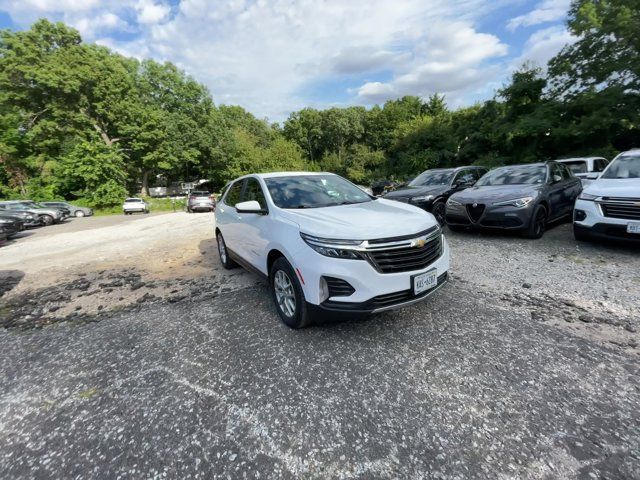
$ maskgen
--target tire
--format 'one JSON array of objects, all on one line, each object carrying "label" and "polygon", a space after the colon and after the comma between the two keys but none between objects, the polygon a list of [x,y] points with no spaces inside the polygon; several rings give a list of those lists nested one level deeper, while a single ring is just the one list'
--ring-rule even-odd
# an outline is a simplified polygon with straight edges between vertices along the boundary
[{"label": "tire", "polygon": [[216,236],[218,250],[220,261],[224,268],[229,270],[237,267],[236,262],[231,259],[228,252],[224,238],[219,231]]},{"label": "tire", "polygon": [[434,216],[438,222],[441,227],[445,224],[445,216],[446,208],[444,200],[439,200],[434,203],[432,207],[431,212]]},{"label": "tire", "polygon": [[524,234],[525,238],[534,239],[538,239],[542,237],[546,229],[547,219],[547,212],[546,208],[542,205],[537,205],[534,210],[530,223],[527,229]]},{"label": "tire", "polygon": [[284,257],[280,257],[273,264],[270,271],[269,280],[269,285],[274,303],[279,316],[285,325],[291,328],[296,329],[307,327],[311,322],[311,315],[307,308],[303,291],[297,276],[289,263]]},{"label": "tire", "polygon": [[80,210],[77,210],[74,214],[75,217],[77,218],[81,218],[85,216],[84,212]]},{"label": "tire", "polygon": [[49,226],[53,224],[54,223],[54,219],[51,215],[43,214],[45,215],[41,215],[42,220],[44,225],[47,226]]},{"label": "tire", "polygon": [[588,242],[590,239],[590,235],[579,227],[574,224],[573,225],[573,231],[574,237],[576,241],[584,242]]}]

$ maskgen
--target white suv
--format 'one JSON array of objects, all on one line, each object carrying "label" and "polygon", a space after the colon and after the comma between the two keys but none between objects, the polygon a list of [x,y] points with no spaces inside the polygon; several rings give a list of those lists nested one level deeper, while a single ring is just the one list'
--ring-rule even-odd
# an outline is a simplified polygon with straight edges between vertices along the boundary
[{"label": "white suv", "polygon": [[574,235],[577,240],[585,241],[593,237],[636,240],[640,242],[640,149],[620,153],[604,171],[599,178],[586,187],[576,201],[574,209]]},{"label": "white suv", "polygon": [[438,224],[432,215],[417,207],[373,197],[340,176],[328,173],[287,172],[250,175],[239,178],[226,187],[215,213],[218,250],[224,268],[231,268],[238,264],[267,278],[279,315],[286,325],[296,329],[308,325],[314,316],[330,313],[369,314],[406,306],[425,299],[446,283],[449,266],[449,248]]},{"label": "white suv", "polygon": [[140,198],[126,198],[123,204],[123,211],[125,215],[132,214],[136,212],[145,213],[149,213],[149,206],[144,199]]}]

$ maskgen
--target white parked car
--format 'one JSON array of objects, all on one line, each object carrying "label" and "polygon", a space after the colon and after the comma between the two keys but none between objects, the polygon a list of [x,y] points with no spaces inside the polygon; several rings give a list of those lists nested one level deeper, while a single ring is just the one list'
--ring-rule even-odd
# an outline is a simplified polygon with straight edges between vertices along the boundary
[{"label": "white parked car", "polygon": [[449,266],[449,250],[447,242],[435,218],[430,214],[415,206],[373,197],[340,176],[328,173],[286,173],[251,174],[237,179],[225,189],[215,213],[218,250],[224,268],[232,268],[237,264],[268,278],[271,292],[279,315],[286,325],[296,329],[308,325],[313,317],[332,313],[365,314],[384,311],[409,305],[425,299],[446,283]]},{"label": "white parked car", "polygon": [[576,240],[588,240],[593,237],[620,239],[628,239],[640,241],[640,149],[621,153],[613,160],[597,180],[590,183],[583,191],[576,201],[574,209],[574,220],[573,227]]},{"label": "white parked car", "polygon": [[574,158],[555,160],[559,163],[565,164],[575,176],[581,179],[583,187],[585,187],[592,181],[598,178],[601,173],[606,168],[609,163],[604,157],[578,157]]},{"label": "white parked car", "polygon": [[142,213],[149,213],[149,205],[141,198],[127,198],[124,202],[123,207],[123,211],[125,215],[133,214],[137,212]]}]

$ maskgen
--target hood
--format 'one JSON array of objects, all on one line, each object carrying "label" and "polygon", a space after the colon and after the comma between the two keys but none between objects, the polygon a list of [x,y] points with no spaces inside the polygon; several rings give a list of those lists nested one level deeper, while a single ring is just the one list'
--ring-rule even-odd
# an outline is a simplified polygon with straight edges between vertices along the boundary
[{"label": "hood", "polygon": [[301,232],[320,237],[329,238],[363,240],[393,237],[417,233],[438,224],[432,215],[419,208],[410,205],[389,200],[379,199],[359,204],[307,209],[285,210],[280,210],[283,217],[298,224]]},{"label": "hood", "polygon": [[454,200],[463,203],[478,203],[487,204],[530,196],[536,196],[543,184],[537,185],[508,185],[486,186],[475,186],[454,194],[450,197]]},{"label": "hood", "polygon": [[384,198],[394,199],[395,198],[410,198],[418,196],[429,195],[437,196],[450,188],[448,185],[434,185],[432,186],[407,186],[390,192],[384,195]]},{"label": "hood", "polygon": [[584,189],[584,193],[600,196],[621,197],[640,198],[640,179],[604,179],[600,178],[589,183]]}]

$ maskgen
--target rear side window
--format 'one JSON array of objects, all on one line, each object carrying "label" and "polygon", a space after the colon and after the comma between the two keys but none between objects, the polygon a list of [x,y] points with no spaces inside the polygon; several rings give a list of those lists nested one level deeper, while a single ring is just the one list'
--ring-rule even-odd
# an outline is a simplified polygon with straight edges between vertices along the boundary
[{"label": "rear side window", "polygon": [[242,200],[240,200],[241,196],[242,186],[244,182],[243,180],[239,180],[232,185],[229,189],[225,197],[224,201],[227,205],[234,206]]},{"label": "rear side window", "polygon": [[249,178],[246,185],[244,194],[241,201],[248,201],[255,200],[260,204],[261,208],[266,209],[266,203],[263,191],[258,181],[254,178]]}]

